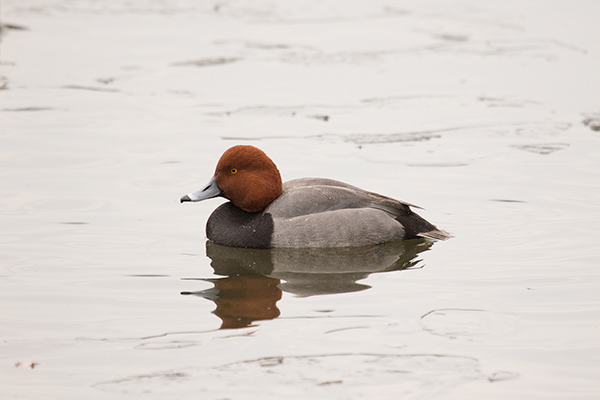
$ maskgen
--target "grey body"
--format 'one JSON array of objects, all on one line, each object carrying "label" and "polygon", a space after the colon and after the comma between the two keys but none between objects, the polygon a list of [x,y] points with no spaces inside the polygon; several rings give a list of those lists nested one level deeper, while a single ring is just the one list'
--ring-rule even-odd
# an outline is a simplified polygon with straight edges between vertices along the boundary
[{"label": "grey body", "polygon": [[266,208],[265,212],[271,214],[274,222],[274,232],[272,238],[272,247],[300,248],[305,247],[335,247],[358,246],[402,240],[406,234],[402,224],[380,209],[370,207],[374,200],[367,192],[344,183],[326,179],[306,178],[287,182],[284,186],[282,195],[274,202]]},{"label": "grey body", "polygon": [[445,234],[410,210],[410,204],[379,195],[335,180],[316,178],[305,178],[285,182],[281,196],[259,213],[244,212],[230,203],[226,203],[213,212],[207,224],[207,237],[216,243],[235,247],[282,248],[332,247],[359,246],[388,242],[417,237],[441,238]]}]

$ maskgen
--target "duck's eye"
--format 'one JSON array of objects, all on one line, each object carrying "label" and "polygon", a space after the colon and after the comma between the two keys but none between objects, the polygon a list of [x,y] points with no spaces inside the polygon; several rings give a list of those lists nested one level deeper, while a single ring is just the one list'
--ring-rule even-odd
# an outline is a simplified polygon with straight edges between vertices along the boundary
[{"label": "duck's eye", "polygon": [[230,173],[233,174],[235,174],[239,171],[235,168],[231,168],[233,169],[230,169]]}]

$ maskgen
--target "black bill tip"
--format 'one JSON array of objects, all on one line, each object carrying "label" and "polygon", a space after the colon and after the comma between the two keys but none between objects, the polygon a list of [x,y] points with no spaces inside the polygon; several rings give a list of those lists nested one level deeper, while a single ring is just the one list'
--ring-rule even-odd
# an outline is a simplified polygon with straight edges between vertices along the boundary
[{"label": "black bill tip", "polygon": [[182,198],[181,196],[180,203],[187,202],[191,201],[190,197],[188,195],[184,195]]}]

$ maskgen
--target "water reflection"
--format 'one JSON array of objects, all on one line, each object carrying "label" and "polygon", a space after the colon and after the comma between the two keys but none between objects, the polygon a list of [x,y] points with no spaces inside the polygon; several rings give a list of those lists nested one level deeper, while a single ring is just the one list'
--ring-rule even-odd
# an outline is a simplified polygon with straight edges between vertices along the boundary
[{"label": "water reflection", "polygon": [[276,304],[282,297],[282,290],[300,296],[307,296],[354,292],[371,288],[358,282],[373,273],[395,271],[418,267],[421,259],[417,258],[418,254],[429,249],[433,243],[420,239],[354,248],[306,249],[248,249],[228,247],[206,242],[206,251],[215,274],[225,277],[205,280],[213,283],[214,287],[203,291],[181,293],[199,296],[213,301],[217,307],[214,313],[223,321],[221,329],[246,327],[259,320],[273,319],[279,316],[280,312]]}]

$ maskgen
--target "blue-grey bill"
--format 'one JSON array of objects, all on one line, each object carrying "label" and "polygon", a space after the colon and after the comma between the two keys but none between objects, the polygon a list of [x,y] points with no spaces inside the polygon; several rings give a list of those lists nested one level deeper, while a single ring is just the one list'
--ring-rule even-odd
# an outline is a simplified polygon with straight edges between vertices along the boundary
[{"label": "blue-grey bill", "polygon": [[179,201],[183,203],[188,201],[193,202],[201,201],[206,199],[213,198],[218,196],[222,193],[216,182],[216,178],[214,176],[207,184],[204,188],[198,191],[184,195]]}]

